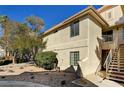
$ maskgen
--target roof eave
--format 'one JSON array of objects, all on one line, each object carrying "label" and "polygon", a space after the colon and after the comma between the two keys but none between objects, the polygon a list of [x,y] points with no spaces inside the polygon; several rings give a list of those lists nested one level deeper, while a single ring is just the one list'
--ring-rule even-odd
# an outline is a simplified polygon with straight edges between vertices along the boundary
[{"label": "roof eave", "polygon": [[54,31],[63,26],[68,24],[81,17],[89,14],[95,18],[95,20],[97,20],[101,25],[101,27],[108,27],[109,25],[108,24],[98,12],[92,7],[89,7],[84,10],[70,17],[64,21],[55,26],[44,32],[44,35],[46,35],[52,32],[53,31]]},{"label": "roof eave", "polygon": [[124,23],[120,23],[122,24],[118,24],[108,27],[104,28],[103,30],[104,32],[107,31],[115,29],[122,28],[124,27]]}]

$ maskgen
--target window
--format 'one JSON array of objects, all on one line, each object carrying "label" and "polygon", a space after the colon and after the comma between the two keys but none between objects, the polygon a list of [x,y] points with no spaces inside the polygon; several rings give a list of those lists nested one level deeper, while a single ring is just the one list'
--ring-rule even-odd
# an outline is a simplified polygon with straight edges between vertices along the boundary
[{"label": "window", "polygon": [[113,41],[113,30],[109,30],[111,31],[104,32],[103,31],[102,36],[105,42],[112,41]]},{"label": "window", "polygon": [[71,28],[70,37],[73,37],[79,35],[79,21],[74,22],[72,25],[71,23]]},{"label": "window", "polygon": [[108,19],[111,19],[112,17],[112,12],[108,12]]},{"label": "window", "polygon": [[79,61],[79,51],[73,51],[75,52],[70,52],[70,65],[77,66],[77,62]]},{"label": "window", "polygon": [[106,16],[107,20],[112,20],[114,17],[114,10],[110,10],[106,12]]}]

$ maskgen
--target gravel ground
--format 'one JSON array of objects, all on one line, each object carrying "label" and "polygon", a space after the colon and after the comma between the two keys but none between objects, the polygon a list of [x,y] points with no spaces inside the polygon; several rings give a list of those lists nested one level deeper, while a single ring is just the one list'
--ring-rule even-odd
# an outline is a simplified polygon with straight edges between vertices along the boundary
[{"label": "gravel ground", "polygon": [[17,81],[26,81],[35,83],[39,83],[45,85],[47,85],[53,87],[62,87],[60,86],[65,87],[74,87],[78,86],[73,84],[70,82],[76,79],[76,78],[74,74],[73,73],[61,72],[53,72],[53,71],[51,72],[47,71],[49,72],[45,71],[47,72],[25,72],[19,75],[14,75],[4,76],[0,76],[0,80],[3,81],[8,80],[12,81],[10,80],[14,81],[12,80]]},{"label": "gravel ground", "polygon": [[76,77],[75,73],[71,73],[62,71],[59,72],[55,71],[47,71],[36,67],[31,65],[27,65],[28,64],[24,65],[21,65],[21,68],[18,64],[18,69],[16,65],[8,67],[9,68],[3,67],[5,68],[0,68],[0,81],[24,81],[36,83],[42,84],[47,86],[56,87],[78,87],[80,86],[71,83],[72,81],[76,79]]}]

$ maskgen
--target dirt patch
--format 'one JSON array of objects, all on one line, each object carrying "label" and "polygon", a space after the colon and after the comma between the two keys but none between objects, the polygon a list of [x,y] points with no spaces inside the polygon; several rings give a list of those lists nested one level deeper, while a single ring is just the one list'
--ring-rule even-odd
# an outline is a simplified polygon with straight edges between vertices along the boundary
[{"label": "dirt patch", "polygon": [[[56,71],[52,70],[54,71],[48,71],[41,68],[39,68],[33,65],[19,66],[20,65],[16,66],[16,65],[11,68],[8,67],[7,69],[6,68],[4,69],[9,70],[5,72],[0,72],[0,79],[1,81],[5,80],[12,81],[25,81],[30,82],[37,83],[49,86],[56,87],[77,87],[77,85],[73,84],[72,85],[72,81],[76,79],[76,77],[75,73],[72,73],[61,71],[60,72]],[[23,67],[23,69],[19,69],[21,68]]]}]

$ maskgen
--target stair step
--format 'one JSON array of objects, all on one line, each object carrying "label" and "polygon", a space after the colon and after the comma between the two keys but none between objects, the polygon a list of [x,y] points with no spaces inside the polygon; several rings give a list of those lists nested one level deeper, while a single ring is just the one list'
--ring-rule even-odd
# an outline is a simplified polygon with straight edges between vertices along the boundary
[{"label": "stair step", "polygon": [[111,77],[105,77],[108,79],[118,81],[124,82],[124,79],[122,79]]},{"label": "stair step", "polygon": [[124,72],[115,71],[109,70],[108,73],[111,73],[120,74],[124,75]]},{"label": "stair step", "polygon": [[[113,63],[113,61],[117,62],[119,60],[114,60],[116,59],[112,60]],[[124,62],[124,60],[120,60],[120,62]]]},{"label": "stair step", "polygon": [[[109,67],[118,67],[118,64],[110,64]],[[124,66],[122,65],[119,66],[123,68]]]},{"label": "stair step", "polygon": [[[120,57],[119,59],[120,59],[124,60],[124,57]],[[118,59],[117,57],[113,57],[113,59]]]},{"label": "stair step", "polygon": [[124,65],[124,62],[119,62],[119,63],[116,61],[110,62],[111,65],[114,64],[118,65],[116,64]]},{"label": "stair step", "polygon": [[112,61],[110,62],[107,74],[107,77],[105,78],[113,80],[118,81],[124,82],[124,44],[122,44],[119,46],[120,50],[120,54],[119,63],[120,61],[119,66],[118,68],[118,52],[119,50],[117,49],[115,49],[115,51],[112,56]]},{"label": "stair step", "polygon": [[[124,57],[120,57],[119,59],[124,59]],[[113,57],[113,59],[117,59],[117,57]]]},{"label": "stair step", "polygon": [[[114,62],[118,63],[118,61],[116,60],[112,60],[112,62]],[[124,61],[121,60],[120,63],[124,63]]]},{"label": "stair step", "polygon": [[[118,70],[118,68],[119,67],[109,67],[109,70],[113,69]],[[124,67],[122,68],[121,66],[119,69],[122,71],[124,71]]]},{"label": "stair step", "polygon": [[[110,64],[110,68],[114,67],[112,68],[118,68],[118,66],[111,66]],[[124,69],[124,66],[119,67],[122,69]]]},{"label": "stair step", "polygon": [[117,74],[113,74],[109,73],[110,74],[106,74],[113,77],[118,77],[124,79],[124,75]]},{"label": "stair step", "polygon": [[[118,59],[112,59],[112,61],[118,61]],[[124,60],[119,60],[122,62],[124,62]]]},{"label": "stair step", "polygon": [[[118,64],[111,64],[108,66],[113,67],[118,67]],[[124,63],[123,65],[121,64],[120,63],[119,67],[124,67]]]},{"label": "stair step", "polygon": [[[113,63],[115,62],[109,64],[111,65],[108,66],[118,66],[118,63]],[[120,63],[119,66],[124,67],[124,63]]]},{"label": "stair step", "polygon": [[[118,58],[113,58],[111,59],[113,60],[117,60]],[[124,60],[124,58],[120,58],[118,59],[123,60]]]},{"label": "stair step", "polygon": [[[119,61],[116,59],[112,59],[112,61]],[[122,62],[124,62],[124,60],[119,60]]]},{"label": "stair step", "polygon": [[[118,64],[118,62],[116,61],[112,61],[114,62],[110,62],[110,64]],[[124,65],[124,62],[120,62],[120,65]]]},{"label": "stair step", "polygon": [[[118,71],[118,69],[108,69],[108,73],[110,71]],[[124,72],[123,68],[122,70],[121,68],[120,72]]]}]

